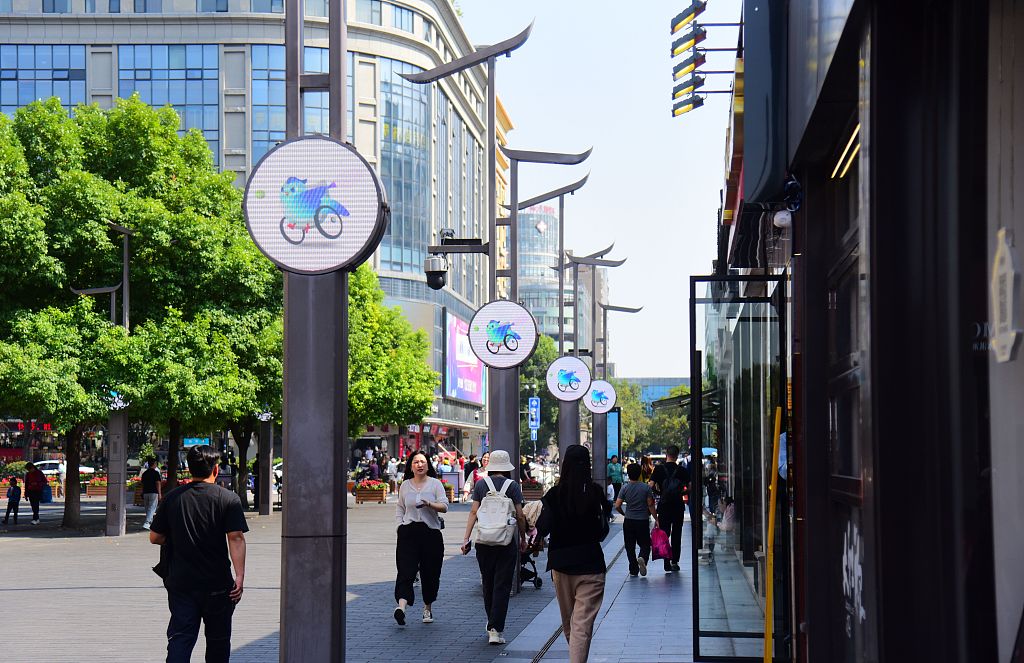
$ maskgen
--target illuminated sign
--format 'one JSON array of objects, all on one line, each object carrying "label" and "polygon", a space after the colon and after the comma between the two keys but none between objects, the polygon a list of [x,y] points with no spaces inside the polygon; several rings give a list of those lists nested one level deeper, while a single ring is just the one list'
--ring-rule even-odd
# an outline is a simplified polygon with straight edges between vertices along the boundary
[{"label": "illuminated sign", "polygon": [[591,383],[591,374],[588,366],[579,358],[572,356],[567,356],[556,359],[547,369],[546,380],[549,391],[558,399],[562,401],[576,401],[588,395]]},{"label": "illuminated sign", "polygon": [[470,347],[468,323],[446,311],[446,326],[444,393],[447,398],[465,401],[482,406],[484,402],[483,364]]},{"label": "illuminated sign", "polygon": [[602,414],[606,413],[614,407],[616,400],[616,393],[614,388],[609,382],[602,380],[595,380],[591,384],[587,394],[582,400],[587,409],[596,414]]},{"label": "illuminated sign", "polygon": [[383,187],[374,170],[352,146],[324,136],[306,136],[280,143],[263,157],[250,176],[244,193],[243,210],[249,232],[258,248],[283,270],[301,274],[317,274],[353,268],[368,258],[376,248],[386,229],[390,215]]},{"label": "illuminated sign", "polygon": [[608,412],[606,425],[607,437],[606,452],[609,459],[613,456],[620,456],[621,421],[620,410],[614,409]]},{"label": "illuminated sign", "polygon": [[474,316],[470,324],[469,337],[471,349],[480,360],[489,367],[498,368],[512,368],[518,366],[527,360],[535,350],[538,340],[538,332],[536,322],[531,313],[525,308],[517,303],[505,300],[497,300],[484,305]]}]

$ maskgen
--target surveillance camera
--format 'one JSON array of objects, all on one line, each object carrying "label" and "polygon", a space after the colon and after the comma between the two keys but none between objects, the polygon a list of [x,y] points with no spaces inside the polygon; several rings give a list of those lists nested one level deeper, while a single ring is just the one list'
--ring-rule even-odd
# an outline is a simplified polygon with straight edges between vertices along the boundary
[{"label": "surveillance camera", "polygon": [[446,239],[454,239],[456,235],[454,229],[450,228],[444,228],[439,231],[439,235],[442,241]]},{"label": "surveillance camera", "polygon": [[427,284],[432,289],[439,290],[446,286],[446,276],[448,269],[448,260],[443,256],[437,254],[428,256],[424,260],[423,268],[426,276]]}]

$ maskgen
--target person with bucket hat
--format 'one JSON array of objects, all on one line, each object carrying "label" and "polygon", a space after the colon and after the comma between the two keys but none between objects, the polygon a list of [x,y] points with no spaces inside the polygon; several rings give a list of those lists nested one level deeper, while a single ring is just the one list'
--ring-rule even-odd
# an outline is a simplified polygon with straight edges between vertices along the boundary
[{"label": "person with bucket hat", "polygon": [[468,554],[472,546],[471,537],[475,534],[477,558],[482,580],[485,611],[487,618],[486,628],[489,644],[498,645],[505,643],[503,635],[517,559],[517,542],[521,551],[525,551],[527,526],[522,507],[524,502],[521,486],[511,478],[514,467],[507,451],[496,450],[491,453],[486,475],[475,484],[472,491],[472,505],[466,528],[462,553]]}]

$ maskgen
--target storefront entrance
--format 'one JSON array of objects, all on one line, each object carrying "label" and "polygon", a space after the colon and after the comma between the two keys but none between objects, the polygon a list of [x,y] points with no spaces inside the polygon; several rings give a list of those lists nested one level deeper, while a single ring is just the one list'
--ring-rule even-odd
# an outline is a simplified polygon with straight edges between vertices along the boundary
[{"label": "storefront entrance", "polygon": [[[694,658],[699,661],[732,660],[762,660],[765,646],[766,607],[771,603],[771,631],[775,661],[790,661],[790,535],[786,435],[776,439],[776,416],[780,422],[779,433],[785,433],[787,377],[784,311],[786,304],[784,276],[691,276],[690,303],[691,396],[690,413],[692,445],[690,503],[692,533]],[[770,489],[776,486],[775,524],[770,523]]]}]

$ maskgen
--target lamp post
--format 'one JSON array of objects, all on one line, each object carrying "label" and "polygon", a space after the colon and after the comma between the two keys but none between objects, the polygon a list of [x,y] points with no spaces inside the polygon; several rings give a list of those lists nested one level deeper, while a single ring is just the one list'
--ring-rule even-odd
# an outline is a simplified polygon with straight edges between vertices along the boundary
[{"label": "lamp post", "polygon": [[[491,371],[489,383],[489,401],[492,405],[491,420],[493,433],[492,447],[506,449],[511,457],[519,458],[519,418],[515,413],[518,409],[518,382],[519,372],[517,368],[497,372]],[[518,297],[518,215],[520,207],[518,200],[518,171],[520,163],[533,163],[555,165],[576,165],[586,160],[592,152],[592,148],[578,154],[517,150],[500,147],[501,151],[510,159],[509,247],[510,267],[507,275],[510,279],[509,298],[515,302]],[[577,185],[582,186],[586,178]]]},{"label": "lamp post", "polygon": [[[111,399],[107,430],[108,458],[108,481],[106,493],[106,520],[105,535],[110,536],[123,536],[126,530],[126,508],[127,440],[128,430],[126,409],[127,405],[118,395]],[[108,227],[122,235],[122,282],[116,286],[84,289],[70,289],[73,293],[81,295],[110,294],[110,318],[113,325],[118,325],[116,313],[116,294],[119,289],[122,293],[121,312],[121,323],[127,332],[130,322],[129,284],[130,268],[130,238],[135,234],[133,230],[111,222],[107,222]]]},{"label": "lamp post", "polygon": [[602,356],[601,371],[602,379],[608,380],[607,340],[608,330],[608,311],[630,313],[639,313],[644,307],[631,308],[631,307],[616,306],[603,303],[598,303],[602,310],[602,314],[603,318],[602,323],[602,338],[598,339],[602,344]]}]

